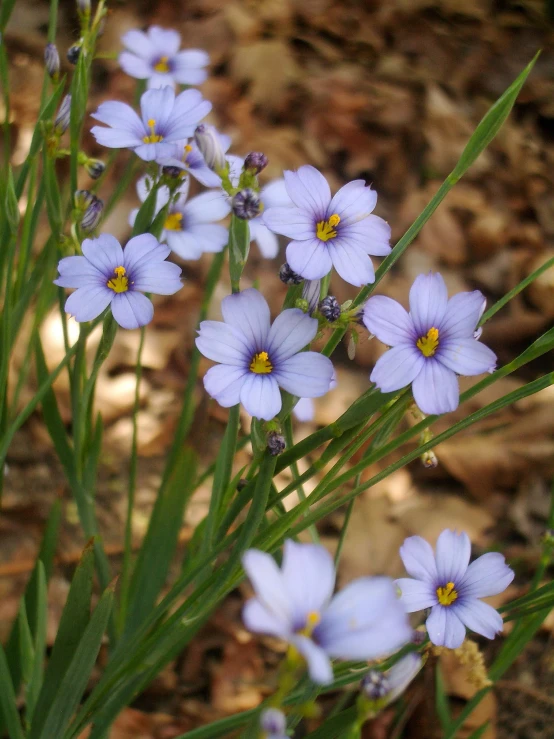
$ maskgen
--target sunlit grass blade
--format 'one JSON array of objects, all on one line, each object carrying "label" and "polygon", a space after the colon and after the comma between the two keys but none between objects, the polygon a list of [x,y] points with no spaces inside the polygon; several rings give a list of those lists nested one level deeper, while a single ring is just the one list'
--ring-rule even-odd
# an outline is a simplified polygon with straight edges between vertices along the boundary
[{"label": "sunlit grass blade", "polygon": [[20,720],[15,693],[4,650],[0,643],[0,716],[9,733],[10,739],[25,739]]}]

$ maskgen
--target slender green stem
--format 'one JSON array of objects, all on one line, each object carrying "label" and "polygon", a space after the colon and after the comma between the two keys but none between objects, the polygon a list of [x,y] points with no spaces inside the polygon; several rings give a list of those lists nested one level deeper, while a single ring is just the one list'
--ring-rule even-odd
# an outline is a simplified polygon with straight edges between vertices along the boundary
[{"label": "slender green stem", "polygon": [[[293,480],[297,482],[297,487],[296,487],[300,500],[305,501],[306,499],[306,495],[301,482],[299,482],[300,474],[296,460],[291,465],[291,469]],[[287,448],[292,448],[294,445],[293,429],[291,416],[289,415],[285,421],[284,425],[285,439]],[[313,542],[319,544],[320,540],[318,532],[315,524],[312,524],[307,528]],[[307,511],[302,515],[307,516],[309,511]]]}]

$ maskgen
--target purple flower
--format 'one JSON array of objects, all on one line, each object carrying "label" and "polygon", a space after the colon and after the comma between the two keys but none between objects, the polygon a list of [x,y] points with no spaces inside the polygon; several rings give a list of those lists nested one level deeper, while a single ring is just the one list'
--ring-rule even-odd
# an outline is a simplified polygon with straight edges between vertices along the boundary
[{"label": "purple flower", "polygon": [[[197,145],[194,140],[189,141],[183,140],[175,144],[171,155],[160,162],[164,166],[178,168],[190,174],[201,184],[207,187],[221,187],[221,177],[209,167]],[[229,136],[218,133],[222,150],[225,154],[231,146],[231,140]]]},{"label": "purple flower", "polygon": [[164,295],[175,294],[182,286],[180,277],[181,269],[176,265],[164,261],[171,250],[160,244],[152,234],[142,234],[131,239],[123,250],[119,242],[112,235],[104,234],[95,239],[84,239],[82,246],[83,256],[72,256],[61,259],[58,266],[59,277],[53,282],[61,287],[78,289],[66,300],[65,310],[79,322],[93,320],[109,306],[117,323],[124,328],[133,329],[148,324],[153,318],[153,304],[142,292],[148,292]]},{"label": "purple flower", "polygon": [[378,195],[361,180],[355,180],[344,186],[332,197],[328,183],[321,173],[312,166],[306,165],[295,172],[285,171],[284,176],[288,194],[296,207],[292,208],[270,207],[262,218],[269,229],[293,239],[289,244],[286,251],[287,261],[293,270],[307,279],[319,279],[328,274],[333,266],[344,280],[358,287],[375,281],[374,269],[369,255],[384,256],[390,253],[390,228],[384,220],[372,214]]},{"label": "purple flower", "polygon": [[262,711],[260,718],[260,727],[263,732],[265,732],[264,737],[267,739],[287,739],[286,730],[286,717],[283,712],[275,708],[270,707]]},{"label": "purple flower", "polygon": [[506,565],[504,556],[498,553],[486,553],[470,564],[471,543],[467,534],[446,529],[439,535],[435,554],[427,541],[417,535],[407,538],[400,549],[400,554],[406,569],[411,578],[402,578],[395,581],[401,592],[401,599],[409,613],[430,608],[431,612],[426,621],[427,632],[432,643],[454,649],[463,643],[467,628],[490,639],[503,630],[503,620],[495,609],[478,599],[502,593],[514,579],[514,572]]},{"label": "purple flower", "polygon": [[267,259],[272,259],[277,256],[279,249],[278,237],[269,229],[265,223],[264,218],[265,213],[271,208],[288,208],[292,209],[294,205],[288,194],[284,179],[278,179],[269,183],[262,188],[260,192],[260,198],[262,205],[262,210],[261,214],[249,222],[250,233],[251,241],[255,241],[263,257]]},{"label": "purple flower", "polygon": [[294,395],[306,397],[320,397],[329,390],[333,375],[332,362],[320,353],[301,351],[314,339],[318,326],[317,321],[297,309],[285,309],[271,325],[269,308],[265,299],[257,290],[250,288],[241,293],[228,296],[222,300],[223,321],[202,321],[196,343],[197,347],[205,357],[221,364],[208,370],[204,378],[205,389],[222,407],[231,407],[241,402],[251,416],[269,421],[281,411],[280,387]]},{"label": "purple flower", "polygon": [[152,26],[145,33],[137,30],[131,30],[121,37],[126,50],[119,55],[119,62],[122,69],[131,76],[138,79],[147,79],[149,88],[174,87],[176,83],[190,85],[200,85],[207,77],[206,67],[209,63],[209,56],[205,51],[194,49],[179,51],[181,40],[180,34],[176,31],[163,29],[157,26]]},{"label": "purple flower", "polygon": [[102,103],[92,117],[101,122],[107,124],[108,128],[98,126],[92,127],[91,132],[99,143],[110,148],[131,148],[142,160],[163,163],[165,159],[172,157],[175,151],[175,143],[192,135],[198,122],[208,114],[212,107],[210,102],[204,100],[200,92],[196,90],[186,90],[176,97],[172,88],[167,86],[160,89],[150,89],[141,96],[141,117],[127,104],[115,100]]},{"label": "purple flower", "polygon": [[334,597],[335,573],[333,559],[324,547],[310,544],[299,544],[287,539],[284,547],[283,562],[280,570],[270,555],[257,550],[248,550],[243,557],[243,564],[257,596],[247,602],[243,611],[243,619],[248,629],[257,633],[269,634],[286,640],[306,659],[310,676],[314,682],[325,684],[331,682],[333,676],[330,658],[350,660],[369,660],[380,658],[395,651],[409,641],[412,632],[405,611],[396,594],[393,580],[383,577],[363,577],[353,581]]},{"label": "purple flower", "polygon": [[[229,204],[219,191],[204,192],[187,201],[189,185],[188,179],[177,189],[177,197],[169,206],[160,240],[167,243],[171,250],[183,259],[196,260],[205,252],[221,252],[228,240],[228,232],[226,228],[215,223],[225,217],[230,211]],[[168,203],[170,196],[169,188],[165,186],[158,187],[155,211],[157,213]],[[137,190],[140,200],[144,203],[150,190],[151,180],[146,176],[137,181]],[[130,213],[129,222],[133,226],[139,209],[135,209]]]},{"label": "purple flower", "polygon": [[384,707],[398,698],[405,690],[418,673],[423,665],[422,657],[417,652],[411,652],[403,657],[388,670],[384,672],[374,669],[370,670],[361,681],[361,691],[368,700],[376,703],[379,708]]},{"label": "purple flower", "polygon": [[309,398],[300,398],[292,411],[297,420],[301,422],[307,422],[312,421],[315,417],[315,408],[313,399]]},{"label": "purple flower", "polygon": [[427,414],[440,414],[455,410],[459,403],[459,389],[457,375],[471,376],[494,371],[497,356],[476,338],[475,329],[485,305],[485,299],[480,291],[462,292],[448,299],[447,288],[441,275],[431,273],[416,277],[409,294],[410,314],[396,300],[383,296],[374,296],[367,301],[363,313],[363,321],[368,331],[392,348],[379,358],[370,377],[383,392],[391,392],[412,384],[414,399],[421,411]]}]

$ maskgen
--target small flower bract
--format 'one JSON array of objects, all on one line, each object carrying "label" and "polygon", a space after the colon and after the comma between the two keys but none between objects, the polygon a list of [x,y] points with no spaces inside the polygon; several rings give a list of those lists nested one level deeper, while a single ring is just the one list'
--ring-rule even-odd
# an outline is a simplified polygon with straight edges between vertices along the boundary
[{"label": "small flower bract", "polygon": [[130,30],[122,36],[122,42],[127,49],[119,54],[119,62],[122,69],[131,76],[138,79],[147,80],[148,88],[174,87],[176,83],[187,85],[198,85],[205,81],[207,74],[205,67],[209,64],[209,56],[205,51],[197,49],[179,51],[181,43],[180,33],[172,29],[163,29],[157,26],[152,26],[145,32],[137,30]]},{"label": "small flower bract", "polygon": [[333,266],[346,282],[358,286],[374,282],[375,276],[373,266],[369,255],[384,256],[390,253],[390,228],[384,220],[372,214],[377,200],[377,194],[362,180],[355,180],[344,186],[332,197],[328,183],[321,173],[311,165],[304,165],[295,172],[285,171],[284,176],[288,194],[295,208],[270,207],[262,218],[269,229],[292,239],[286,250],[287,261],[292,269],[306,279],[319,279],[328,274]]},{"label": "small flower bract", "polygon": [[132,238],[123,250],[117,239],[110,235],[104,234],[97,238],[84,240],[82,246],[83,256],[72,256],[61,259],[58,266],[59,276],[54,282],[61,287],[78,289],[66,300],[65,310],[79,322],[92,320],[98,316],[110,305],[115,321],[123,328],[132,329],[148,324],[153,318],[153,303],[142,293],[147,292],[164,295],[174,294],[182,287],[180,266],[165,261],[170,252],[169,248],[160,244],[152,234],[143,234]]},{"label": "small flower bract", "polygon": [[480,291],[462,292],[448,299],[447,288],[441,275],[436,272],[418,276],[411,287],[409,296],[410,314],[396,300],[383,296],[374,296],[367,301],[363,313],[363,321],[368,331],[392,348],[379,358],[369,378],[384,392],[391,392],[411,384],[416,405],[426,414],[440,414],[455,410],[459,403],[459,389],[457,375],[470,376],[493,371],[496,365],[496,355],[476,338],[476,327],[485,305],[485,299]]},{"label": "small flower bract", "polygon": [[222,364],[208,370],[204,378],[205,390],[225,408],[241,403],[251,416],[269,421],[280,412],[282,404],[279,387],[294,395],[305,397],[320,397],[330,389],[333,376],[333,365],[328,358],[315,352],[301,352],[317,334],[318,322],[298,309],[285,309],[271,325],[269,308],[265,299],[257,290],[250,288],[241,293],[225,297],[221,303],[224,322],[206,321],[201,322],[196,344],[203,356]]},{"label": "small flower bract", "polygon": [[405,610],[397,596],[393,581],[385,577],[364,577],[356,579],[334,596],[335,570],[333,559],[324,547],[310,544],[299,544],[287,539],[284,548],[283,560],[281,570],[269,554],[254,549],[246,552],[243,558],[243,565],[255,590],[256,597],[247,602],[243,611],[243,619],[248,629],[256,633],[269,634],[286,640],[305,658],[312,681],[322,684],[331,683],[333,675],[330,658],[353,660],[373,660],[392,653],[409,641],[412,632]]},{"label": "small flower bract", "polygon": [[403,578],[396,581],[408,613],[431,608],[431,612],[426,621],[426,626],[432,644],[453,649],[459,647],[464,641],[467,628],[490,639],[503,630],[503,620],[494,608],[478,599],[502,593],[514,579],[514,572],[506,565],[504,556],[498,553],[486,553],[470,564],[471,543],[467,534],[446,529],[439,535],[435,554],[427,541],[419,536],[413,536],[406,539],[400,550],[400,554],[406,569],[411,578]]}]

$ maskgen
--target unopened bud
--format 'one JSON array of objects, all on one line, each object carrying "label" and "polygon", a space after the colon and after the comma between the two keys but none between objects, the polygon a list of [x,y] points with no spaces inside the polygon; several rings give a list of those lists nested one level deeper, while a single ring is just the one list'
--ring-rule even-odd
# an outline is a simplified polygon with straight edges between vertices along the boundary
[{"label": "unopened bud", "polygon": [[181,176],[184,172],[184,170],[176,166],[166,165],[162,167],[162,174],[172,179],[175,179]]},{"label": "unopened bud", "polygon": [[66,55],[67,59],[72,65],[76,65],[80,55],[81,51],[81,44],[75,44],[70,47],[67,51]]},{"label": "unopened bud", "polygon": [[48,74],[52,79],[56,80],[58,77],[60,69],[60,57],[56,45],[52,43],[48,43],[45,48],[44,55],[45,66]]},{"label": "unopened bud", "polygon": [[437,457],[434,451],[430,450],[423,453],[421,457],[422,464],[426,468],[434,468],[438,467],[439,462]]},{"label": "unopened bud", "polygon": [[279,273],[279,278],[284,284],[291,285],[297,284],[301,283],[304,278],[300,275],[295,272],[290,268],[289,264],[285,262],[280,268]]},{"label": "unopened bud", "polygon": [[411,643],[418,646],[422,645],[426,641],[427,635],[425,631],[421,631],[416,628],[412,633],[411,639]]},{"label": "unopened bud", "polygon": [[386,675],[382,672],[372,668],[364,677],[361,682],[360,688],[365,697],[371,700],[378,700],[384,698],[390,691],[390,684]]},{"label": "unopened bud", "polygon": [[77,0],[77,8],[79,13],[86,16],[90,15],[91,5],[90,0]]},{"label": "unopened bud", "polygon": [[275,708],[269,708],[262,711],[260,718],[260,727],[262,731],[266,732],[270,735],[284,735],[286,731],[286,718],[282,711]]},{"label": "unopened bud", "polygon": [[244,478],[240,478],[237,484],[236,488],[239,492],[245,488],[248,484],[248,480]]},{"label": "unopened bud", "polygon": [[305,280],[302,291],[302,298],[307,302],[307,311],[311,316],[318,306],[321,289],[321,280],[318,279],[314,280]]},{"label": "unopened bud", "polygon": [[255,174],[260,173],[267,165],[269,160],[266,155],[261,152],[250,152],[246,157],[244,163],[244,169],[250,171]]},{"label": "unopened bud", "polygon": [[93,193],[88,190],[77,190],[74,195],[74,202],[75,206],[78,210],[85,211],[94,201],[96,197]]},{"label": "unopened bud", "polygon": [[232,209],[234,214],[239,218],[245,220],[250,220],[258,216],[261,210],[261,202],[257,193],[253,190],[249,188],[245,188],[234,195],[232,201]]},{"label": "unopened bud", "polygon": [[101,217],[104,205],[103,201],[95,197],[93,201],[85,211],[80,224],[83,231],[91,231],[95,229],[99,222]]},{"label": "unopened bud", "polygon": [[207,124],[201,124],[197,126],[194,135],[194,140],[204,159],[207,166],[214,171],[223,170],[226,166],[226,161],[220,137],[215,127]]},{"label": "unopened bud", "polygon": [[269,451],[272,456],[277,456],[283,453],[286,447],[284,436],[276,432],[272,432],[268,434],[267,441],[267,446]]},{"label": "unopened bud", "polygon": [[92,179],[98,179],[104,172],[106,167],[105,163],[100,160],[96,159],[88,159],[84,165],[87,172]]},{"label": "unopened bud", "polygon": [[67,94],[63,99],[54,122],[54,126],[58,134],[63,134],[69,126],[70,121],[71,103],[71,95]]},{"label": "unopened bud", "polygon": [[328,295],[319,304],[319,311],[328,322],[335,322],[341,316],[341,307],[336,297]]}]

